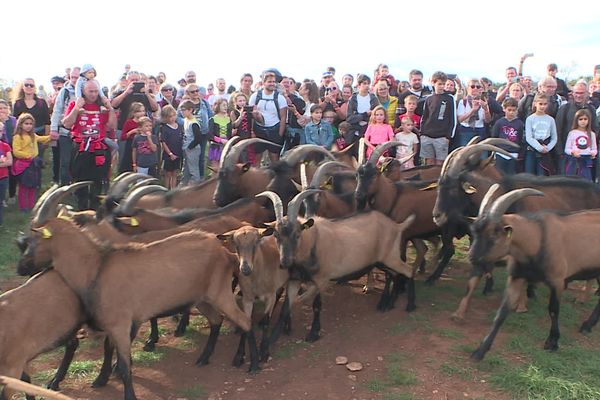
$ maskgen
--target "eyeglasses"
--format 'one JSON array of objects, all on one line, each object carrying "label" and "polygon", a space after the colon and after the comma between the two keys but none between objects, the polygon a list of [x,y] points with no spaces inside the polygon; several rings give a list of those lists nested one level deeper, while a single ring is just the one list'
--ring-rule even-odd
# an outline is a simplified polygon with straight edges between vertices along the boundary
[{"label": "eyeglasses", "polygon": [[199,90],[190,90],[187,92],[192,94],[195,93],[199,93]]},{"label": "eyeglasses", "polygon": [[160,90],[164,92],[167,91],[173,91],[173,89],[171,88],[164,88]]},{"label": "eyeglasses", "polygon": [[480,85],[471,85],[470,88],[473,89],[480,89],[483,87]]},{"label": "eyeglasses", "polygon": [[336,87],[330,87],[330,89],[329,87],[330,91],[336,91],[339,89]]},{"label": "eyeglasses", "polygon": [[29,88],[34,88],[35,86],[35,85],[30,83],[26,83],[22,86]]}]

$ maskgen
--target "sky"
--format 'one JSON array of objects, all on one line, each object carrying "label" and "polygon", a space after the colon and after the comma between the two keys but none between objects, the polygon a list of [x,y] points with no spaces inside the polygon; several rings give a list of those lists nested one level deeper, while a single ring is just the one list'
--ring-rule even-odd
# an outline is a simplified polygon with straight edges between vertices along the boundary
[{"label": "sky", "polygon": [[297,1],[266,0],[242,1],[218,0],[205,1],[171,0],[156,2],[128,0],[107,0],[96,2],[53,0],[12,1],[2,3],[3,31],[10,34],[0,55],[0,80],[9,83],[31,77],[48,89],[52,75],[63,75],[66,67],[89,63],[95,66],[101,85],[112,86],[123,72],[127,62],[135,70],[154,75],[163,70],[173,85],[190,69],[197,73],[198,83],[204,86],[220,77],[237,87],[242,73],[251,72],[256,77],[267,68],[276,67],[284,74],[299,80],[306,78],[318,80],[328,66],[334,66],[339,81],[344,73],[365,73],[372,77],[378,63],[386,63],[395,79],[406,79],[412,68],[423,70],[426,80],[437,70],[457,74],[464,79],[485,76],[497,82],[503,81],[506,67],[517,64],[523,53],[535,53],[525,64],[525,74],[537,79],[545,75],[545,66],[552,61],[559,65],[559,76],[573,79],[583,75],[591,75],[595,64],[600,64],[600,22],[593,2],[586,0],[553,6],[543,1],[450,1],[425,0],[410,2],[398,0],[367,2],[301,0]]}]

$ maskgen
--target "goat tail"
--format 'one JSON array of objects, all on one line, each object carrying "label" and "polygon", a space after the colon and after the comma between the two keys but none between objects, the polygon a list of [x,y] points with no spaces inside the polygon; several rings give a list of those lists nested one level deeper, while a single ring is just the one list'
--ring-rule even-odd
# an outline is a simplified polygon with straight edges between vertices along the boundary
[{"label": "goat tail", "polygon": [[407,229],[416,219],[416,214],[412,213],[414,214],[409,215],[404,221],[398,224],[399,227],[401,231],[403,231]]}]

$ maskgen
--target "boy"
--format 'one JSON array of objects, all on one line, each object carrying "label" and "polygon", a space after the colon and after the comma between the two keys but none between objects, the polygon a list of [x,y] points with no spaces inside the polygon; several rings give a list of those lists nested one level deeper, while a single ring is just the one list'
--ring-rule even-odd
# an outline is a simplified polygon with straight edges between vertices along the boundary
[{"label": "boy", "polygon": [[[503,101],[502,106],[505,116],[499,119],[494,125],[492,129],[491,136],[508,140],[516,144],[521,145],[523,141],[524,124],[521,120],[517,118],[518,102],[515,98],[507,98]],[[500,153],[496,153],[495,161],[497,169],[508,175],[514,175],[516,171],[517,160],[511,158]],[[519,153],[515,153],[513,149],[507,146],[499,146],[512,153],[515,158],[519,157]]]},{"label": "boy", "polygon": [[425,165],[441,165],[448,154],[448,144],[450,139],[454,133],[456,125],[456,107],[453,96],[445,92],[445,84],[447,80],[447,75],[440,71],[433,73],[432,80],[435,93],[426,98],[422,117],[421,128],[421,147],[420,156],[425,159]]},{"label": "boy", "polygon": [[157,172],[158,156],[157,136],[152,134],[153,125],[151,119],[147,117],[142,117],[138,122],[138,134],[134,137],[132,146],[133,150],[132,154],[133,168],[135,172],[146,174],[154,177],[158,176]]},{"label": "boy", "polygon": [[405,117],[409,117],[413,121],[414,127],[414,131],[416,134],[420,134],[421,117],[415,113],[418,103],[418,98],[414,95],[411,94],[404,99],[404,109],[399,108],[400,111],[404,111],[404,113],[398,114],[395,120],[394,129],[395,133],[401,132],[401,120]]},{"label": "boy", "polygon": [[201,129],[197,119],[193,114],[194,104],[191,100],[185,100],[179,105],[184,119],[184,126],[183,147],[185,158],[184,172],[182,182],[184,184],[196,184],[201,182],[201,177],[200,172],[199,161],[201,154]]},{"label": "boy", "polygon": [[525,162],[525,172],[535,174],[539,176],[546,175],[552,175],[556,172],[549,152],[554,148],[557,143],[557,133],[555,121],[552,117],[546,114],[546,109],[548,106],[548,95],[539,92],[534,99],[535,113],[527,117],[525,124],[525,136],[527,144],[527,150]]}]

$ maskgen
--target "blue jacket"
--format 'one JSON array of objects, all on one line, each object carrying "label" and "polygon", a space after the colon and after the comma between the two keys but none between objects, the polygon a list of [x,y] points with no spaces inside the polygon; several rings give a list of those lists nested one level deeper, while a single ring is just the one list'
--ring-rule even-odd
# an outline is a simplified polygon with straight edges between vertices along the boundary
[{"label": "blue jacket", "polygon": [[322,121],[318,124],[315,124],[311,121],[306,125],[304,129],[306,144],[313,144],[323,146],[328,149],[331,149],[334,137],[333,132],[332,126],[328,122]]}]

